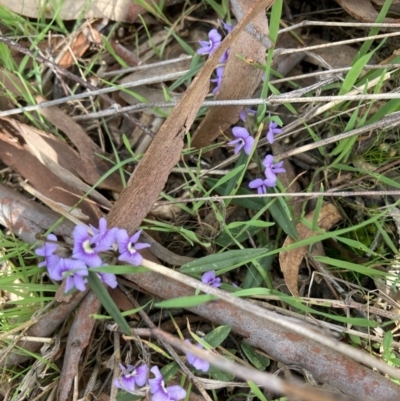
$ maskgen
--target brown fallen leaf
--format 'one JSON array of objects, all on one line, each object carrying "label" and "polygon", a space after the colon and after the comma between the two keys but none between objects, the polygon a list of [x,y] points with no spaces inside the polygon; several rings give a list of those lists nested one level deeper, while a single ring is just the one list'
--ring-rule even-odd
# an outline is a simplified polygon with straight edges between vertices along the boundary
[{"label": "brown fallen leaf", "polygon": [[92,43],[99,45],[102,43],[102,38],[100,32],[108,23],[108,19],[103,19],[101,20],[97,20],[92,23],[84,22],[82,26],[77,31],[72,33],[64,43],[63,50],[61,50],[60,54],[56,60],[59,66],[66,69],[75,64],[77,58],[81,58]]},{"label": "brown fallen leaf", "polygon": [[[373,6],[370,0],[336,0],[342,8],[354,18],[359,21],[363,22],[367,22],[374,23],[378,17],[378,13]],[[389,18],[385,18],[384,23],[396,23],[400,21],[397,19]]]},{"label": "brown fallen leaf", "polygon": [[[53,158],[57,159],[57,154],[52,146],[46,140],[46,134],[34,128],[21,123],[15,120],[4,118],[0,118],[0,159],[8,166],[14,169],[35,188],[45,196],[55,201],[71,207],[75,205],[84,193],[88,191],[90,187],[69,171],[58,164]],[[84,199],[79,206],[83,213],[91,219],[95,220],[100,216],[98,208],[92,203]]]},{"label": "brown fallen leaf", "polygon": [[224,53],[237,39],[242,29],[257,15],[264,12],[265,8],[269,8],[275,0],[257,0],[249,9],[247,13],[228,36],[224,39],[219,47],[212,53],[179,102],[160,129],[152,143],[132,175],[125,189],[109,214],[108,219],[110,226],[116,226],[127,229],[129,232],[133,232],[150,210],[166,183],[171,170],[180,159],[183,146],[184,135],[188,132],[193,123],[205,97],[208,92],[210,76]]},{"label": "brown fallen leaf", "polygon": [[[293,296],[299,296],[298,289],[298,273],[300,264],[308,250],[308,246],[305,246],[296,248],[289,251],[281,252],[279,256],[280,265],[287,287]],[[343,218],[340,212],[333,203],[326,203],[321,208],[318,218],[317,224],[320,229],[328,230]],[[312,230],[301,223],[296,226],[299,237],[299,241],[310,237],[315,234]],[[287,247],[295,243],[297,241],[288,236],[283,244],[283,248]],[[314,210],[305,217],[307,220],[312,221],[314,216]]]},{"label": "brown fallen leaf", "polygon": [[[97,155],[104,153],[100,147],[96,144],[91,139],[80,125],[58,107],[53,106],[39,109],[40,113],[46,117],[54,126],[62,131],[70,140],[75,146],[79,153],[79,155],[71,148],[58,138],[52,137],[51,143],[57,154],[57,160],[59,164],[67,168],[77,176],[81,177],[84,181],[90,185],[94,184],[113,166]],[[100,188],[112,190],[118,193],[122,191],[122,183],[119,175],[115,172],[103,180],[98,187]],[[42,97],[37,95],[36,100],[39,104],[47,100]]]},{"label": "brown fallen leaf", "polygon": [[[108,18],[117,21],[131,23],[135,21],[138,15],[146,12],[146,10],[131,0],[98,0],[89,2],[86,0],[67,0],[60,3],[53,3],[57,5],[57,17],[63,20],[75,20],[81,18]],[[56,10],[51,2],[44,2],[40,0],[0,0],[0,5],[5,7],[18,14],[33,18],[40,18],[44,15],[48,18],[53,18]],[[61,10],[58,9],[61,4]]]},{"label": "brown fallen leaf", "polygon": [[[261,81],[263,71],[253,66],[252,62],[263,64],[265,61],[265,55],[266,49],[257,41],[245,31],[241,31],[229,50],[229,56],[225,66],[221,86],[214,100],[221,100],[242,99],[251,98]],[[192,145],[197,148],[201,148],[208,145],[219,136],[221,132],[227,129],[239,119],[239,114],[244,106],[232,106],[212,107],[203,119],[193,136]],[[268,35],[268,21],[265,13],[259,13],[252,21],[255,26],[266,36]],[[247,10],[254,0],[239,0],[242,9]],[[247,62],[240,60],[236,55],[240,55],[251,61]]]}]

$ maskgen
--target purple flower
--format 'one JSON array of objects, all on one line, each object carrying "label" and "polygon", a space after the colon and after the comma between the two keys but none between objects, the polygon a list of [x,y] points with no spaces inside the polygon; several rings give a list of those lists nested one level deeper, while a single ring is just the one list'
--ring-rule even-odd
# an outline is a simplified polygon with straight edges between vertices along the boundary
[{"label": "purple flower", "polygon": [[244,123],[247,119],[248,114],[249,115],[253,115],[253,117],[256,113],[256,110],[254,110],[245,108],[240,112],[239,117]]},{"label": "purple flower", "polygon": [[138,250],[145,248],[150,247],[150,244],[137,242],[141,234],[141,230],[137,232],[131,237],[130,237],[125,229],[121,229],[117,232],[116,237],[118,244],[120,255],[118,260],[127,262],[135,266],[141,265],[143,259]]},{"label": "purple flower", "polygon": [[238,139],[233,140],[227,144],[235,146],[234,153],[235,154],[236,154],[243,148],[244,152],[248,155],[249,155],[252,149],[254,143],[254,139],[245,128],[239,127],[233,127],[232,130],[233,135]]},{"label": "purple flower", "polygon": [[227,23],[223,22],[225,21],[219,21],[221,22],[223,27],[228,34],[231,32],[232,32],[233,28],[233,26],[231,24]]},{"label": "purple flower", "polygon": [[152,379],[149,379],[150,391],[152,395],[152,401],[177,401],[182,399],[186,397],[186,392],[181,386],[177,385],[166,387],[164,381],[163,377],[157,366],[153,366],[150,370],[156,377]]},{"label": "purple flower", "polygon": [[228,51],[227,49],[221,57],[219,61],[219,63],[225,63],[227,61],[229,54],[229,48]]},{"label": "purple flower", "polygon": [[111,273],[104,273],[98,272],[98,274],[102,282],[109,286],[111,288],[116,288],[118,284],[117,282],[116,275]]},{"label": "purple flower", "polygon": [[266,155],[262,163],[265,167],[265,179],[258,178],[254,180],[249,183],[249,187],[252,189],[257,189],[258,194],[266,194],[268,187],[272,187],[276,186],[277,179],[276,174],[286,172],[286,170],[282,167],[283,161],[273,164],[274,158],[272,155]]},{"label": "purple flower", "polygon": [[[40,256],[45,258],[45,260],[39,263],[37,267],[42,267],[46,266],[48,270],[49,276],[51,279],[56,280],[54,277],[53,272],[57,267],[60,260],[60,256],[53,254],[58,248],[58,244],[51,242],[45,242],[44,246],[35,250],[36,255]],[[54,234],[50,234],[47,236],[47,240],[56,242],[57,238]]]},{"label": "purple flower", "polygon": [[75,288],[83,292],[86,288],[85,285],[86,281],[85,276],[88,276],[88,270],[86,264],[81,260],[77,260],[64,258],[60,258],[59,262],[57,266],[53,271],[53,276],[54,280],[61,280],[66,277],[65,293],[69,292],[71,289]]},{"label": "purple flower", "polygon": [[88,228],[84,225],[78,224],[74,229],[72,234],[74,239],[74,243],[72,256],[76,259],[80,260],[84,262],[91,267],[97,267],[101,265],[102,261],[100,257],[95,250],[92,242],[92,238],[89,233]]},{"label": "purple flower", "polygon": [[197,53],[201,55],[206,54],[212,54],[213,51],[220,45],[221,41],[221,36],[216,29],[213,29],[208,33],[209,41],[199,41],[201,48],[197,50]]},{"label": "purple flower", "polygon": [[271,182],[274,180],[276,184],[276,174],[283,173],[287,171],[282,167],[283,163],[283,161],[273,164],[274,158],[272,155],[266,155],[262,163],[265,167],[265,172],[266,179],[270,180]]},{"label": "purple flower", "polygon": [[109,230],[107,228],[107,222],[105,218],[100,218],[99,223],[99,227],[98,229],[91,225],[90,226],[94,234],[90,241],[91,244],[94,245],[94,251],[99,252],[107,251],[113,248],[113,246],[116,240],[115,239],[116,232],[119,230],[115,227]]},{"label": "purple flower", "polygon": [[219,91],[222,81],[222,79],[224,71],[224,67],[218,67],[216,70],[216,78],[210,80],[211,82],[216,83],[217,83],[217,86],[213,89],[213,93],[214,95]]},{"label": "purple flower", "polygon": [[269,125],[269,129],[266,136],[267,139],[270,144],[273,144],[275,135],[283,133],[283,130],[280,128],[278,128],[278,124],[272,121],[271,121]]},{"label": "purple flower", "polygon": [[135,368],[133,365],[127,365],[127,367],[120,363],[119,365],[121,370],[121,377],[114,380],[113,385],[125,391],[133,393],[137,384],[137,386],[142,386],[146,383],[148,375],[148,369],[147,365],[141,365]]},{"label": "purple flower", "polygon": [[[187,361],[190,365],[194,366],[194,368],[200,371],[206,372],[208,371],[210,366],[209,362],[202,359],[186,351],[186,355]],[[201,349],[203,348],[202,344],[198,343],[197,347]],[[189,340],[187,339],[184,341],[189,344],[191,344]]]},{"label": "purple flower", "polygon": [[217,277],[216,278],[215,271],[209,271],[207,272],[206,272],[202,275],[201,280],[204,284],[207,284],[215,288],[217,288],[221,286],[221,278]]},{"label": "purple flower", "polygon": [[267,188],[270,187],[274,187],[276,184],[276,178],[275,176],[275,180],[265,179],[258,178],[254,180],[249,183],[249,188],[253,189],[257,189],[258,194],[266,194],[267,192]]}]

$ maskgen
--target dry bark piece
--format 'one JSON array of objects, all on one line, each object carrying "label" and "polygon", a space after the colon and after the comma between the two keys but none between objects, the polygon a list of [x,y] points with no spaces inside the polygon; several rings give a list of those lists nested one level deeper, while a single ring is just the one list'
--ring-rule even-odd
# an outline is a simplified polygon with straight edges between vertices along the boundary
[{"label": "dry bark piece", "polygon": [[159,131],[146,153],[135,170],[130,179],[127,187],[123,192],[111,211],[108,219],[110,226],[116,226],[127,229],[129,232],[133,232],[150,210],[166,183],[171,170],[179,160],[183,146],[183,139],[186,132],[188,132],[208,91],[211,73],[216,67],[223,54],[235,41],[243,28],[257,15],[261,13],[272,4],[274,0],[257,0],[246,15],[207,60],[199,74],[195,78]]},{"label": "dry bark piece", "polygon": [[[263,64],[265,61],[265,47],[263,46],[245,31],[241,31],[234,43],[230,46],[228,59],[225,66],[221,86],[214,100],[226,100],[251,98],[259,85],[264,72],[252,65],[252,62]],[[206,115],[201,122],[192,139],[192,145],[197,148],[201,148],[208,145],[224,131],[238,121],[240,112],[244,106],[223,106],[210,108]],[[261,13],[251,20],[259,31],[268,36],[268,21],[265,13]],[[247,10],[254,0],[240,0],[239,3],[243,10]],[[236,55],[244,56],[249,62],[241,61]]]},{"label": "dry bark piece", "polygon": [[[287,251],[281,252],[279,255],[280,266],[287,286],[293,296],[299,296],[298,289],[298,273],[300,264],[302,261],[308,250],[308,246],[304,246]],[[328,230],[343,218],[339,210],[331,203],[327,203],[322,206],[319,214],[317,223],[318,227],[324,230]],[[316,234],[313,230],[300,223],[296,227],[299,237],[299,241],[310,237]],[[295,243],[295,240],[288,236],[283,245],[284,248]],[[314,211],[305,216],[308,221],[313,221]]]},{"label": "dry bark piece", "polygon": [[90,317],[90,314],[97,313],[100,307],[100,302],[96,295],[90,290],[79,306],[78,312],[74,319],[74,322],[69,332],[67,344],[64,357],[63,365],[58,388],[58,401],[67,401],[72,399],[69,395],[75,378],[78,373],[82,373],[79,368],[82,353],[88,345],[96,322],[94,318]]}]

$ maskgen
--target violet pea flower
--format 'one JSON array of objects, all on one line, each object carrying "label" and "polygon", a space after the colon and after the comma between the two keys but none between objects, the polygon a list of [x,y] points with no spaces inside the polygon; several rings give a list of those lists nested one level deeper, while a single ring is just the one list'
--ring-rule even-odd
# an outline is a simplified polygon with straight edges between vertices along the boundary
[{"label": "violet pea flower", "polygon": [[119,249],[120,255],[117,259],[131,264],[135,266],[140,266],[143,260],[143,258],[138,251],[138,250],[150,247],[150,244],[146,243],[141,243],[137,242],[139,239],[141,232],[141,230],[137,232],[132,236],[130,237],[125,229],[121,229],[116,233],[116,237]]},{"label": "violet pea flower", "polygon": [[201,278],[201,281],[205,284],[207,284],[215,288],[219,288],[221,285],[221,278],[217,277],[216,276],[215,271],[212,270],[204,273]]},{"label": "violet pea flower", "polygon": [[272,155],[266,155],[262,163],[264,165],[265,169],[265,174],[266,178],[272,181],[275,180],[276,183],[276,174],[283,173],[287,172],[286,171],[282,166],[283,165],[283,161],[273,164],[274,158]]},{"label": "violet pea flower", "polygon": [[[194,355],[189,352],[186,352],[186,354],[187,362],[191,365],[196,369],[200,371],[206,372],[208,371],[210,366],[209,362],[202,359]],[[198,348],[203,349],[203,348],[202,344],[198,343],[197,346]],[[185,338],[185,343],[191,344],[189,340]]]},{"label": "violet pea flower", "polygon": [[240,127],[233,127],[232,130],[233,135],[238,139],[228,142],[228,145],[233,145],[234,147],[235,145],[234,154],[240,153],[239,152],[242,148],[246,154],[250,155],[254,143],[254,139],[247,130],[247,129]]},{"label": "violet pea flower", "polygon": [[272,120],[269,124],[269,128],[266,137],[267,139],[270,144],[273,144],[275,135],[283,133],[283,130],[280,128],[278,128],[278,124],[273,121]]},{"label": "violet pea flower", "polygon": [[201,55],[207,54],[211,55],[220,44],[221,42],[221,36],[216,29],[213,29],[208,32],[209,41],[199,41],[199,42],[201,46],[197,51],[197,53]]},{"label": "violet pea flower", "polygon": [[186,397],[186,392],[181,386],[177,385],[170,386],[166,387],[163,377],[158,367],[154,365],[150,370],[155,376],[155,378],[149,380],[150,392],[152,395],[151,401],[177,401],[182,399]]},{"label": "violet pea flower", "polygon": [[119,365],[121,370],[121,376],[113,381],[113,385],[116,387],[131,393],[135,391],[136,386],[142,386],[146,384],[148,376],[148,369],[147,365],[141,365],[135,368],[133,365],[127,365],[127,367],[120,363]]}]

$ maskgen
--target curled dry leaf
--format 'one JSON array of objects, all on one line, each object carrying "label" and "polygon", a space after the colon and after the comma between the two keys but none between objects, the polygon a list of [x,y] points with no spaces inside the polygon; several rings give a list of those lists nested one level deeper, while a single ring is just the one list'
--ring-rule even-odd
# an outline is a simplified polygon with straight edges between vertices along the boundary
[{"label": "curled dry leaf", "polygon": [[[281,252],[279,256],[280,266],[287,286],[293,296],[299,296],[298,291],[298,273],[300,264],[308,250],[308,246],[305,246],[296,248],[289,251]],[[317,224],[320,229],[327,230],[340,221],[343,217],[338,209],[331,203],[327,203],[322,206],[319,214]],[[299,240],[303,240],[317,234],[301,223],[296,226],[299,237]],[[283,248],[287,247],[297,242],[288,236],[283,244]],[[314,210],[305,217],[307,220],[312,221],[314,216]]]}]

